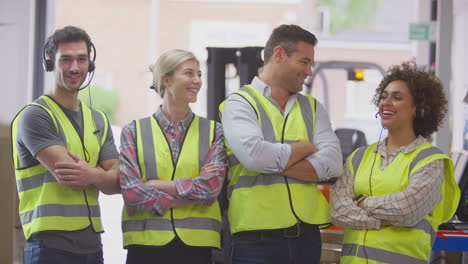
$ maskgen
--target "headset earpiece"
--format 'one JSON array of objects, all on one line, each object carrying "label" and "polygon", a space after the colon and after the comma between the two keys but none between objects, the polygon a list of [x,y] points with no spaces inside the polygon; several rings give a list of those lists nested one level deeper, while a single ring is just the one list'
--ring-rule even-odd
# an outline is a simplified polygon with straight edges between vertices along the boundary
[{"label": "headset earpiece", "polygon": [[50,72],[53,71],[54,67],[54,63],[51,59],[47,59],[46,56],[46,50],[49,44],[49,41],[47,41],[44,46],[42,53],[43,63],[43,67],[46,72]]},{"label": "headset earpiece", "polygon": [[423,118],[424,118],[424,112],[425,112],[423,107],[420,107],[417,111],[417,113],[418,117]]},{"label": "headset earpiece", "polygon": [[94,71],[96,68],[95,62],[96,58],[96,49],[93,43],[91,42],[90,41],[92,52],[93,52],[93,56],[92,60],[90,59],[89,61],[88,72],[94,72]]},{"label": "headset earpiece", "polygon": [[91,60],[89,60],[88,72],[90,72],[90,73],[94,71],[95,69],[95,65],[93,61]]},{"label": "headset earpiece", "polygon": [[43,62],[43,67],[46,72],[50,72],[54,70],[54,63],[53,61],[49,59],[45,59]]}]

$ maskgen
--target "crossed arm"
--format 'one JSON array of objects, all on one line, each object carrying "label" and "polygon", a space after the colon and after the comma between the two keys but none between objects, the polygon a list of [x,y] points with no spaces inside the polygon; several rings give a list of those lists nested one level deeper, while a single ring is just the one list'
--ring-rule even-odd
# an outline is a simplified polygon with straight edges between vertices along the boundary
[{"label": "crossed arm", "polygon": [[436,160],[419,169],[412,175],[406,188],[399,192],[375,196],[364,196],[357,201],[354,191],[354,176],[347,167],[345,175],[339,179],[330,191],[331,217],[333,223],[349,228],[360,229],[379,229],[383,226],[389,225],[402,226],[412,226],[419,222],[426,215],[432,211],[439,202],[441,198],[440,188],[443,181],[443,162],[440,160]]},{"label": "crossed arm", "polygon": [[339,177],[342,173],[342,165],[341,152],[338,139],[331,128],[330,122],[325,111],[321,105],[317,103],[316,127],[314,137],[312,142],[298,142],[290,144],[275,142],[269,142],[265,140],[255,112],[251,106],[241,97],[234,94],[228,98],[223,110],[222,119],[224,133],[228,143],[239,162],[249,170],[272,174],[275,175],[281,174],[293,178],[306,181],[315,182],[333,177]]},{"label": "crossed arm", "polygon": [[[200,169],[200,176],[193,178],[189,175],[185,178],[173,181],[165,180],[151,180],[143,182],[136,154],[135,138],[135,127],[132,122],[123,128],[121,136],[120,155],[121,164],[120,177],[120,181],[123,197],[128,208],[141,210],[152,211],[159,215],[163,215],[168,209],[188,205],[195,203],[209,205],[215,201],[221,189],[225,174],[226,158],[221,128],[217,126],[215,140],[212,147],[209,152],[207,161],[204,166]],[[131,209],[126,211],[131,213]]]},{"label": "crossed arm", "polygon": [[118,182],[118,159],[107,160],[100,162],[96,168],[90,167],[88,163],[80,157],[72,153],[67,151],[65,147],[60,145],[53,145],[40,150],[36,155],[36,159],[44,165],[52,174],[56,178],[57,182],[65,186],[75,189],[84,189],[90,186],[94,186],[102,192],[106,194],[115,194],[120,192],[120,188]]}]

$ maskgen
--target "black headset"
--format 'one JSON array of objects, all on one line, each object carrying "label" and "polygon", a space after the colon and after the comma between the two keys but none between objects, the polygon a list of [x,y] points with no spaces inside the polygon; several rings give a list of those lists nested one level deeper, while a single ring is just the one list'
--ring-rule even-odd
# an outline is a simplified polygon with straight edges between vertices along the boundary
[{"label": "black headset", "polygon": [[[46,50],[50,44],[50,40],[48,40],[45,44],[42,53],[43,63],[43,67],[46,72],[50,72],[54,70],[54,61],[46,58]],[[89,40],[89,43],[92,50],[93,56],[92,61],[91,59],[89,60],[88,71],[90,73],[94,72],[94,71],[96,68],[95,64],[96,54],[96,49],[93,43]]]}]

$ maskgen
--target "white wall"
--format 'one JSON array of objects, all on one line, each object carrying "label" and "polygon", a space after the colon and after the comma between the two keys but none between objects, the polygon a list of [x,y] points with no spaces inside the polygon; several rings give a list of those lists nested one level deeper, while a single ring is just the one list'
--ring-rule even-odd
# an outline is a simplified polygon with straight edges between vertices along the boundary
[{"label": "white wall", "polygon": [[[413,53],[415,57],[415,60],[418,65],[424,65],[429,66],[429,53],[430,41],[412,41],[412,45]],[[415,16],[416,17],[413,23],[430,23],[430,13],[431,1],[425,0],[420,0],[416,3],[418,7],[414,9],[416,13]]]},{"label": "white wall", "polygon": [[0,57],[2,61],[0,65],[0,76],[1,84],[0,89],[3,99],[0,105],[0,122],[4,124],[9,124],[16,113],[19,109],[31,100],[32,60],[32,47],[34,30],[33,26],[34,10],[34,0],[2,0],[0,3],[0,40],[1,46],[0,53]]},{"label": "white wall", "polygon": [[457,151],[463,148],[463,142],[464,112],[468,104],[463,103],[463,99],[468,90],[468,76],[466,72],[468,68],[468,52],[466,51],[466,45],[468,42],[468,35],[466,31],[468,27],[468,1],[464,0],[454,0],[453,7],[453,22],[454,26],[453,30],[452,51],[452,68],[451,97],[452,113],[453,127],[452,150]]}]

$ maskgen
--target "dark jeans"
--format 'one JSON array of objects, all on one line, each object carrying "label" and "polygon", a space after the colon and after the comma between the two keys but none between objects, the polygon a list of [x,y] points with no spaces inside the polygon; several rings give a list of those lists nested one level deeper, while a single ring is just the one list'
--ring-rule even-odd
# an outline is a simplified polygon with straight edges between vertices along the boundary
[{"label": "dark jeans", "polygon": [[208,247],[199,247],[189,246],[183,243],[179,238],[176,238],[165,246],[154,246],[132,245],[127,247],[127,257],[126,264],[190,264],[212,264],[211,256],[212,257],[211,251],[212,249]]},{"label": "dark jeans", "polygon": [[274,235],[274,236],[268,234],[264,235],[261,231],[249,231],[249,236],[233,234],[231,255],[232,257],[232,264],[320,264],[321,244],[320,230],[317,228],[315,229],[306,231],[299,236],[294,238]]},{"label": "dark jeans", "polygon": [[42,241],[30,241],[32,242],[27,242],[26,247],[24,250],[24,264],[87,264],[103,264],[103,254],[102,250],[98,252],[89,254],[79,254],[67,251],[52,248],[48,248],[44,247]]}]

